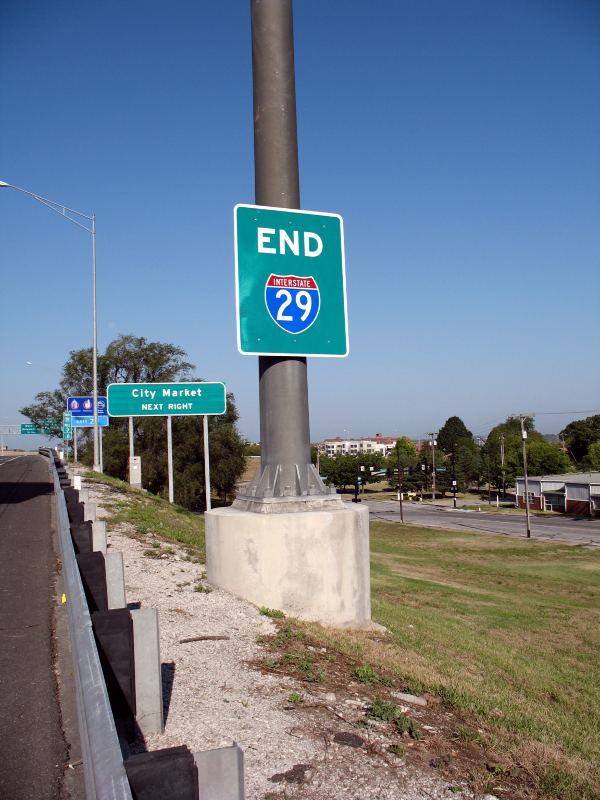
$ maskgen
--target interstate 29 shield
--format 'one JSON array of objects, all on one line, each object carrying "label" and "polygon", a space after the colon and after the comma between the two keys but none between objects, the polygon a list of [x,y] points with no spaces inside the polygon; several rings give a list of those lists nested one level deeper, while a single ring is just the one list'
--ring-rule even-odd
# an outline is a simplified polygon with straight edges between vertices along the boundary
[{"label": "interstate 29 shield", "polygon": [[288,333],[293,334],[299,334],[309,329],[317,318],[320,308],[320,293],[316,280],[311,276],[279,275],[272,273],[267,280],[265,287],[265,302],[269,315],[278,326]]}]

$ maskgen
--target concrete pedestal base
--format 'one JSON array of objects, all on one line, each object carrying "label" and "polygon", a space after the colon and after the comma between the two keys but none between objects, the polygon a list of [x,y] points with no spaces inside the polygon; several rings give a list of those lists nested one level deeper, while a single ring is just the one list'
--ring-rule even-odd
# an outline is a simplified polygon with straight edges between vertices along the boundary
[{"label": "concrete pedestal base", "polygon": [[281,610],[290,615],[339,627],[371,627],[368,508],[342,506],[335,509],[291,513],[261,514],[230,508],[208,511],[205,515],[207,577],[209,582],[257,605]]}]

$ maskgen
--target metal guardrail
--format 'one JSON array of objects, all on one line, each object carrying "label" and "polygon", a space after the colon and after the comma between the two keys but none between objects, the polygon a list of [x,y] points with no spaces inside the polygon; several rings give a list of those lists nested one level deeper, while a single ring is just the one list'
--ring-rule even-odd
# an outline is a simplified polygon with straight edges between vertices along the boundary
[{"label": "metal guardrail", "polygon": [[81,581],[71,538],[66,503],[52,455],[50,461],[53,474],[64,582],[66,591],[71,647],[73,655],[77,705],[87,800],[132,800],[132,795],[123,762],[123,758],[100,662],[93,634],[91,620]]}]

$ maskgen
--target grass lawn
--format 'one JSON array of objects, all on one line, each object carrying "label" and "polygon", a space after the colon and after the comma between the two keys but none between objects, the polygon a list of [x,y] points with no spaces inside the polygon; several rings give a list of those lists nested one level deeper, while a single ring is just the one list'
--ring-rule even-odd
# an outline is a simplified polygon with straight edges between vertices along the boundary
[{"label": "grass lawn", "polygon": [[358,651],[372,666],[394,674],[415,692],[428,691],[471,719],[489,750],[500,754],[537,775],[539,787],[547,796],[570,800],[600,798],[600,552],[587,548],[444,531],[382,522],[371,522],[373,619],[392,632],[388,643],[374,643],[359,634],[344,634],[336,640],[339,648]]},{"label": "grass lawn", "polygon": [[[308,623],[302,624],[313,639],[395,678],[395,684],[416,693],[426,692],[439,698],[466,720],[465,741],[476,740],[487,752],[499,756],[508,770],[523,769],[528,776],[535,775],[536,795],[567,800],[600,800],[600,550],[591,548],[425,528],[379,521],[371,522],[372,618],[391,632],[383,639],[366,633],[330,630]],[[112,515],[108,525],[123,521],[133,525],[138,534],[184,543],[191,555],[204,559],[204,519],[122,482],[90,474],[86,478],[107,483],[122,493],[106,504]]]},{"label": "grass lawn", "polygon": [[[117,490],[115,497],[103,502],[103,506],[110,514],[108,521],[109,526],[124,522],[133,526],[136,534],[142,536],[152,535],[157,538],[182,544],[190,555],[204,562],[205,558],[204,518],[154,495],[138,489],[132,489],[126,482],[107,476],[99,477],[97,473],[85,473],[85,479],[91,483],[97,482],[105,484]],[[126,495],[125,500],[119,495]]]}]

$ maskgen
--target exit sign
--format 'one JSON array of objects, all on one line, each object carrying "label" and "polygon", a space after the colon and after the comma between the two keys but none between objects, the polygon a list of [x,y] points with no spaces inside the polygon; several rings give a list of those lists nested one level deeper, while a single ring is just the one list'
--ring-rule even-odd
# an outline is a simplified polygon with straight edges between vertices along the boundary
[{"label": "exit sign", "polygon": [[107,388],[108,414],[111,417],[205,415],[220,415],[226,413],[226,390],[223,382],[184,382],[182,383],[120,383],[110,384]]},{"label": "exit sign", "polygon": [[349,351],[348,338],[343,226],[342,218],[336,214],[239,204],[234,208],[237,332],[238,349],[242,354],[337,357],[346,357]]}]

